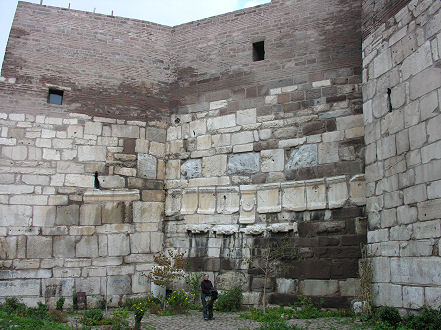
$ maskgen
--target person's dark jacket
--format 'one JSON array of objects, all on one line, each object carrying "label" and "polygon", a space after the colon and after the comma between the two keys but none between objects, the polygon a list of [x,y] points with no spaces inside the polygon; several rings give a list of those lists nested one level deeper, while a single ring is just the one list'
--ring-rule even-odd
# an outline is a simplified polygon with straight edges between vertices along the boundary
[{"label": "person's dark jacket", "polygon": [[202,293],[206,294],[204,295],[209,295],[211,294],[210,289],[212,289],[214,288],[212,282],[209,280],[203,280],[201,283],[201,287]]}]

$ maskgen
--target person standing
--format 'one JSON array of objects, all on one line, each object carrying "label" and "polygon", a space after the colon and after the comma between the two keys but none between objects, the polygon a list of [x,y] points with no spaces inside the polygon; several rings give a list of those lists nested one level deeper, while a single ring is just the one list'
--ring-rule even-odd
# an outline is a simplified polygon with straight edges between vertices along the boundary
[{"label": "person standing", "polygon": [[205,274],[203,279],[201,283],[201,297],[203,310],[203,314],[204,320],[213,320],[213,306],[214,300],[212,296],[212,292],[215,291],[215,290],[212,283],[209,279],[209,278],[208,274]]}]

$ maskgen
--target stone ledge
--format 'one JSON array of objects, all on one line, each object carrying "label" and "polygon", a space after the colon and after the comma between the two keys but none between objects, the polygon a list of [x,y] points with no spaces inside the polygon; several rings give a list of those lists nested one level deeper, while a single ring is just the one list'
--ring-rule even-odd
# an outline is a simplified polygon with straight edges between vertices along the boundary
[{"label": "stone ledge", "polygon": [[86,203],[106,202],[109,201],[136,201],[140,200],[139,192],[138,190],[120,189],[115,190],[91,190],[84,193],[83,201]]}]

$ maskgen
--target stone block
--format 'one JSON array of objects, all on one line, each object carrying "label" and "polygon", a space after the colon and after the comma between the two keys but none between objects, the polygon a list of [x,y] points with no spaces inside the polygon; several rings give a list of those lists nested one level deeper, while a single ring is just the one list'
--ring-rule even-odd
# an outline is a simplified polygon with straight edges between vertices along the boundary
[{"label": "stone block", "polygon": [[137,293],[145,294],[149,286],[150,282],[143,272],[135,272],[132,276],[132,281],[131,279],[132,287],[132,293],[136,294]]},{"label": "stone block", "polygon": [[0,281],[0,297],[5,297],[18,296],[16,297],[25,296],[40,296],[40,289],[41,283],[40,279],[27,279],[25,280],[14,280],[10,281],[4,280]]},{"label": "stone block", "polygon": [[153,141],[150,143],[149,153],[154,156],[158,158],[163,158],[165,154],[165,145],[166,144]]},{"label": "stone block", "polygon": [[424,288],[425,292],[425,299],[424,303],[432,307],[433,308],[438,308],[441,304],[441,288],[437,287],[426,287]]},{"label": "stone block", "polygon": [[107,294],[112,295],[123,295],[130,294],[131,292],[131,280],[129,275],[120,275],[118,276],[110,276],[108,277],[107,290]]},{"label": "stone block", "polygon": [[206,124],[206,120],[205,119],[202,119],[198,120],[192,121],[189,123],[190,137],[195,137],[203,135],[205,135],[207,130]]},{"label": "stone block", "polygon": [[292,170],[300,168],[311,167],[316,166],[318,162],[317,161],[317,145],[313,144],[304,145],[290,151],[289,157],[285,166],[285,170]]},{"label": "stone block", "polygon": [[138,126],[124,125],[111,125],[112,129],[112,136],[126,138],[140,138],[139,134],[140,130]]},{"label": "stone block", "polygon": [[181,162],[178,158],[178,160],[173,160],[171,159],[167,161],[166,168],[166,179],[180,179],[180,174]]},{"label": "stone block", "polygon": [[139,233],[134,233],[130,235],[130,241],[131,253],[150,253],[150,233],[148,232],[137,232]]},{"label": "stone block", "polygon": [[216,155],[214,156],[208,157],[204,157],[202,161],[202,173],[204,177],[208,177],[219,176],[225,175],[227,167],[227,155]]},{"label": "stone block", "polygon": [[305,181],[306,190],[307,208],[309,210],[322,209],[326,209],[326,188],[325,183],[323,179],[315,179],[313,180],[309,180]]},{"label": "stone block", "polygon": [[56,207],[54,206],[34,206],[33,209],[33,226],[51,227],[55,225]]},{"label": "stone block", "polygon": [[441,69],[434,67],[430,67],[418,73],[410,79],[410,83],[409,87],[410,93],[410,99],[414,100],[420,97],[425,94],[430,92],[440,87],[441,87]]},{"label": "stone block", "polygon": [[103,224],[108,223],[113,224],[122,223],[124,219],[124,211],[125,207],[124,203],[120,202],[107,202],[102,205],[102,222]]},{"label": "stone block", "polygon": [[142,193],[142,199],[143,201],[152,202],[164,202],[165,200],[165,191],[163,190],[143,190]]},{"label": "stone block", "polygon": [[242,224],[251,224],[255,222],[256,202],[256,186],[241,186],[240,193],[241,191],[240,209],[240,213],[239,222]]},{"label": "stone block", "polygon": [[431,238],[441,237],[441,229],[440,224],[441,220],[438,219],[436,220],[422,222],[418,222],[413,224],[413,233],[412,238],[414,239]]},{"label": "stone block", "polygon": [[17,195],[15,196],[11,196],[9,200],[10,205],[11,204],[16,204],[35,205],[47,205],[48,203],[48,196],[42,195]]},{"label": "stone block", "polygon": [[161,143],[165,143],[166,139],[166,130],[162,128],[151,127],[147,127],[146,130],[146,139],[157,142]]},{"label": "stone block", "polygon": [[302,295],[311,296],[320,296],[335,295],[338,291],[339,288],[337,280],[302,280],[299,285],[299,289]]},{"label": "stone block", "polygon": [[269,150],[262,150],[260,154],[261,154],[261,171],[264,172],[270,172],[283,171],[284,169],[284,150],[282,149],[271,149]]},{"label": "stone block", "polygon": [[79,206],[77,205],[70,205],[66,206],[57,206],[56,224],[59,225],[78,225],[79,221]]},{"label": "stone block", "polygon": [[75,279],[57,278],[51,278],[49,279],[44,279],[42,282],[43,291],[46,298],[51,297],[72,296],[74,289]]},{"label": "stone block", "polygon": [[254,136],[252,131],[245,131],[241,132],[235,133],[231,135],[231,143],[233,146],[236,145],[246,144],[254,142]]},{"label": "stone block", "polygon": [[182,196],[181,207],[181,213],[184,214],[193,214],[196,212],[198,205],[198,193],[197,189],[188,189],[183,192]]},{"label": "stone block", "polygon": [[216,209],[216,196],[215,189],[213,188],[199,188],[199,201],[197,213],[202,214],[214,214]]},{"label": "stone block", "polygon": [[178,190],[169,190],[167,196],[165,203],[165,214],[168,216],[174,215],[180,212],[181,206],[181,200],[182,196],[180,191]]},{"label": "stone block", "polygon": [[277,287],[277,291],[278,293],[289,294],[297,294],[298,292],[298,280],[296,279],[276,278]]},{"label": "stone block", "polygon": [[87,278],[76,278],[75,281],[75,288],[76,292],[86,292],[87,295],[97,295],[101,293],[100,288],[101,288],[100,281],[100,277],[89,277]]},{"label": "stone block", "polygon": [[441,148],[441,140],[436,142],[429,145],[425,146],[421,149],[421,153],[422,161],[424,164],[429,162],[432,160],[437,159],[441,159],[441,155],[440,155],[439,151]]},{"label": "stone block", "polygon": [[357,175],[352,178],[351,179],[349,184],[350,190],[350,201],[355,204],[358,205],[365,205],[366,203],[366,186],[365,179],[364,175]]},{"label": "stone block", "polygon": [[202,163],[201,159],[192,159],[185,161],[180,168],[180,172],[183,178],[188,179],[197,178],[202,176]]},{"label": "stone block", "polygon": [[296,181],[298,182],[282,183],[281,187],[282,191],[282,205],[284,210],[295,211],[302,211],[306,210],[306,194],[305,185],[304,181]]},{"label": "stone block", "polygon": [[330,209],[343,207],[348,199],[348,190],[345,176],[341,176],[339,177],[327,178],[326,181],[328,185],[328,206]]},{"label": "stone block", "polygon": [[257,305],[261,304],[261,297],[262,293],[260,292],[244,292],[243,295],[243,304],[246,305],[259,306]]},{"label": "stone block", "polygon": [[258,172],[260,167],[259,158],[259,153],[243,153],[239,154],[234,154],[229,156],[228,161],[227,170],[228,174],[246,175],[253,174]]},{"label": "stone block", "polygon": [[198,136],[197,139],[197,150],[206,150],[211,148],[211,135],[204,135],[202,136]]},{"label": "stone block", "polygon": [[418,258],[410,257],[403,257],[399,258],[392,258],[390,262],[391,264],[391,281],[398,283],[410,283],[421,286],[422,285],[436,286],[440,281],[440,276],[439,270],[441,265],[441,261],[436,257],[422,257]]},{"label": "stone block", "polygon": [[107,151],[106,152],[106,147],[102,146],[78,146],[78,159],[80,162],[91,161],[106,161]]},{"label": "stone block", "polygon": [[239,189],[235,187],[217,187],[217,212],[224,214],[231,214],[235,213],[239,211],[240,200],[239,193]]},{"label": "stone block", "polygon": [[237,287],[238,287],[242,288],[240,289],[246,292],[247,288],[248,281],[244,273],[235,271],[227,271],[227,272],[220,274],[216,277],[216,288],[220,290],[231,290]]},{"label": "stone block", "polygon": [[101,205],[97,204],[82,204],[80,208],[80,225],[100,225],[101,223]]},{"label": "stone block", "polygon": [[320,143],[318,146],[318,162],[319,164],[323,164],[337,162],[339,161],[338,143],[336,142],[333,142],[329,143]]},{"label": "stone block", "polygon": [[143,178],[152,179],[156,179],[157,174],[157,161],[155,157],[151,155],[139,153],[138,156],[137,166],[138,170],[138,176]]},{"label": "stone block", "polygon": [[415,75],[432,65],[432,54],[430,45],[430,41],[427,41],[413,53],[404,60],[401,66],[402,80],[405,81],[410,77]]},{"label": "stone block", "polygon": [[208,131],[212,131],[214,130],[236,126],[236,119],[234,114],[230,114],[232,115],[221,116],[219,117],[215,117],[207,119],[207,125]]},{"label": "stone block", "polygon": [[98,237],[96,236],[84,236],[77,242],[76,247],[76,257],[91,257],[93,258],[98,257]]},{"label": "stone block", "polygon": [[[2,156],[7,159],[15,160],[19,161],[20,160],[24,160],[26,159],[28,154],[28,150],[26,146],[6,146],[2,147]],[[48,158],[44,158],[44,156],[42,157],[45,159],[50,159]]]},{"label": "stone block", "polygon": [[256,109],[254,108],[250,109],[242,110],[237,111],[236,115],[237,119],[237,125],[243,125],[252,124],[256,123]]},{"label": "stone block", "polygon": [[257,213],[272,213],[281,211],[280,187],[277,183],[273,185],[268,185],[260,188],[257,192]]},{"label": "stone block", "polygon": [[374,304],[377,306],[386,306],[399,307],[403,307],[402,300],[402,290],[401,286],[389,283],[373,283],[373,291],[375,294],[373,297]]},{"label": "stone block", "polygon": [[52,257],[52,237],[34,236],[28,236],[27,239],[27,252],[26,254],[27,258],[48,258]]},{"label": "stone block", "polygon": [[125,178],[121,176],[116,175],[112,175],[110,176],[103,176],[99,177],[100,184],[101,188],[108,189],[124,188],[125,186]]},{"label": "stone block", "polygon": [[422,202],[417,204],[418,215],[418,219],[423,221],[427,220],[436,219],[440,217],[441,203],[441,199],[434,199],[428,201]]},{"label": "stone block", "polygon": [[15,259],[17,255],[17,237],[12,236],[14,237],[1,237],[0,240],[0,259],[3,260],[11,259]]},{"label": "stone block", "polygon": [[[439,117],[438,112],[439,105],[437,91],[434,91],[421,97],[419,110],[417,114],[420,114],[421,118],[421,121],[425,121],[427,119],[437,116]],[[416,103],[418,102],[413,102]]]},{"label": "stone block", "polygon": [[75,244],[76,238],[72,236],[55,236],[53,239],[53,250],[54,257],[59,258],[64,258],[75,257]]},{"label": "stone block", "polygon": [[101,135],[102,131],[102,123],[100,122],[87,122],[85,123],[84,134],[91,135]]},{"label": "stone block", "polygon": [[109,234],[108,237],[108,253],[110,257],[117,256],[122,256],[130,254],[130,242],[129,235],[125,234]]},{"label": "stone block", "polygon": [[150,235],[151,239],[150,241],[150,245],[151,253],[157,253],[161,251],[163,251],[163,246],[164,234],[161,232],[151,232]]},{"label": "stone block", "polygon": [[164,202],[133,202],[133,221],[138,223],[147,222],[161,222],[164,212]]}]

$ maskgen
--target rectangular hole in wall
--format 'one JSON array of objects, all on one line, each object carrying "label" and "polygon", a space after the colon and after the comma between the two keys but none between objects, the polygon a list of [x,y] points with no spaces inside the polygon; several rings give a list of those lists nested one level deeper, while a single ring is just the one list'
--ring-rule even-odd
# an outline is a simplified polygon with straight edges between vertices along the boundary
[{"label": "rectangular hole in wall", "polygon": [[62,105],[64,91],[55,89],[49,89],[48,96],[48,102],[49,104]]},{"label": "rectangular hole in wall", "polygon": [[253,45],[253,61],[259,61],[264,60],[265,56],[265,54],[264,41],[260,41],[258,42],[254,42]]}]

